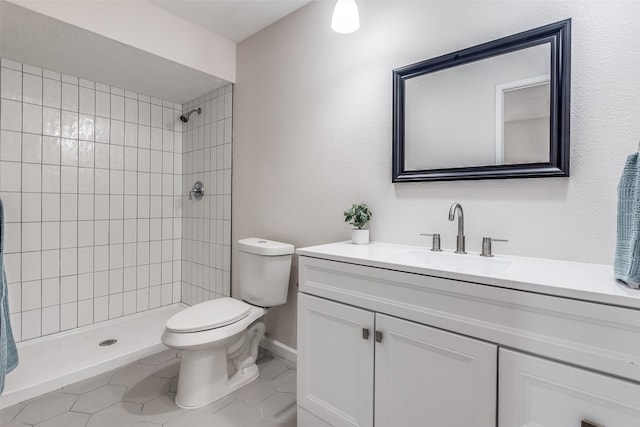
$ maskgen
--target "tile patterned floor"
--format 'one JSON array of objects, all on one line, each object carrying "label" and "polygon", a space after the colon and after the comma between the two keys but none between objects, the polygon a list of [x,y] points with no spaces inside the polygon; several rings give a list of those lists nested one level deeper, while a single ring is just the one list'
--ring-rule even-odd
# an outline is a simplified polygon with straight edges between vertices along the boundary
[{"label": "tile patterned floor", "polygon": [[223,427],[296,427],[296,366],[264,352],[258,363],[260,374],[258,379],[217,402],[195,410],[187,410],[177,407],[174,402],[180,360],[176,351],[168,350],[138,361],[131,365],[71,385],[39,397],[0,410],[0,427]]}]

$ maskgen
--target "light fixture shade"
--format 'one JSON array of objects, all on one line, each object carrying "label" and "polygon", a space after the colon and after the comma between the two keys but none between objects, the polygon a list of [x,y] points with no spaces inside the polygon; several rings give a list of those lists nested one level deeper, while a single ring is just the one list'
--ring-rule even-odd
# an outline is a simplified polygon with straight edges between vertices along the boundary
[{"label": "light fixture shade", "polygon": [[355,0],[338,0],[336,4],[333,12],[331,28],[338,33],[352,33],[359,29],[360,24],[359,19],[359,12]]}]

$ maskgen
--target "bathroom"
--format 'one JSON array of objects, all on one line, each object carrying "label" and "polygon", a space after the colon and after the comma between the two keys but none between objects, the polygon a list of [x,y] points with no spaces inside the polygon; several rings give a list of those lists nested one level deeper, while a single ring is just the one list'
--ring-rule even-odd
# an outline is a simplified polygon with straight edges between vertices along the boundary
[{"label": "bathroom", "polygon": [[[366,202],[374,213],[370,226],[371,240],[430,248],[431,240],[420,233],[441,233],[443,250],[456,249],[456,226],[446,218],[451,203],[460,202],[464,206],[467,252],[480,252],[484,235],[510,241],[493,245],[495,254],[612,265],[616,246],[617,187],[626,157],[638,150],[640,106],[635,100],[640,96],[637,27],[640,10],[639,2],[517,1],[358,1],[361,28],[352,34],[338,34],[329,27],[334,1],[312,1],[238,43],[221,38],[151,2],[107,2],[94,5],[104,17],[99,23],[81,18],[93,14],[90,4],[67,9],[50,5],[63,2],[32,2],[32,10],[118,42],[167,59],[192,78],[154,81],[154,75],[137,75],[137,61],[116,63],[113,74],[85,74],[91,68],[81,61],[55,61],[44,54],[12,58],[3,44],[2,58],[25,64],[22,76],[38,74],[37,67],[52,71],[39,77],[74,86],[79,94],[93,90],[97,105],[99,93],[122,98],[124,113],[137,94],[138,117],[124,120],[122,206],[106,205],[95,174],[94,190],[85,192],[80,179],[68,189],[46,189],[45,166],[82,169],[82,153],[69,164],[48,163],[45,152],[35,154],[10,148],[14,142],[3,135],[0,151],[0,194],[6,209],[7,235],[4,258],[9,284],[11,323],[16,341],[23,342],[179,303],[190,305],[222,296],[238,296],[238,240],[253,236],[289,243],[299,248],[351,239],[351,228],[344,223],[343,210],[354,203]],[[570,177],[392,183],[392,69],[570,18],[571,22],[571,154]],[[269,309],[264,346],[292,372],[298,346],[298,256],[293,257],[286,304]],[[88,242],[81,222],[105,223],[98,208],[122,210],[122,240],[110,245],[103,229]],[[137,147],[154,153],[147,166],[127,168],[127,123],[149,127],[148,148],[138,134]],[[127,192],[126,171],[155,174],[147,193]],[[122,263],[101,267],[80,262],[84,247],[122,259]],[[71,265],[47,266],[45,252],[71,253]],[[196,180],[205,183],[203,201],[189,200],[188,193]],[[93,196],[95,207],[88,218],[80,216],[83,196]],[[216,126],[215,138],[200,140],[192,130]],[[113,57],[112,45],[97,45],[92,57]],[[59,204],[59,216],[45,217],[52,193]],[[139,211],[148,208],[149,216],[125,216],[129,202]],[[122,282],[105,282],[104,271],[121,272]],[[78,151],[82,141],[108,145],[96,132],[93,138],[78,138]],[[165,85],[166,99],[143,89]],[[26,6],[31,2],[2,2],[2,10]],[[44,247],[49,226],[61,237]],[[186,123],[178,123],[180,114],[199,106]],[[62,242],[71,235],[65,226],[77,227],[75,240]],[[138,242],[149,242],[148,253],[138,253]],[[95,147],[95,171],[110,169],[97,166],[100,155]],[[26,236],[43,236],[31,247]],[[280,404],[290,411],[291,395]],[[85,38],[67,41],[80,48]],[[139,112],[148,107],[148,124]],[[201,160],[208,152],[217,163]],[[64,211],[75,202],[77,213]],[[149,235],[138,233],[148,226]]]}]

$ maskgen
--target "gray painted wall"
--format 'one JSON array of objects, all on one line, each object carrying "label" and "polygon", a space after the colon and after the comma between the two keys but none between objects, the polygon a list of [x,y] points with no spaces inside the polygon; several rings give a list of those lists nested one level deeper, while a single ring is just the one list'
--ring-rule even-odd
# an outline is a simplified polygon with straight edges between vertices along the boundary
[{"label": "gray painted wall", "polygon": [[[339,35],[329,29],[333,2],[313,2],[238,45],[237,84],[235,88],[232,241],[252,235],[289,242],[299,247],[350,239],[350,227],[343,223],[342,211],[352,203],[366,201],[375,213],[371,225],[371,239],[427,246],[428,240],[417,235],[421,232],[440,232],[444,249],[455,246],[455,225],[446,220],[450,203],[460,201],[465,209],[468,250],[479,250],[482,236],[508,238],[510,243],[495,245],[498,253],[612,264],[615,241],[616,187],[626,156],[636,150],[640,132],[639,84],[640,62],[637,24],[640,20],[640,2],[428,2],[372,1],[359,3],[362,28],[352,35]],[[395,68],[560,20],[573,17],[572,53],[571,178],[559,178],[391,184],[391,71]],[[270,311],[267,331],[272,338],[296,347],[296,269],[294,268],[288,304]],[[233,291],[237,296],[238,286],[233,274]],[[239,267],[235,255],[233,269]]]}]

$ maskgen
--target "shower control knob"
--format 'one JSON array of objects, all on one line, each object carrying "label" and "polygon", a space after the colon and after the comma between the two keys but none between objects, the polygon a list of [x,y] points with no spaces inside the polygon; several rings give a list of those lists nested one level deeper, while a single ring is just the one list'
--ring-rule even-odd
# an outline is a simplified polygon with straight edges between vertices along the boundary
[{"label": "shower control knob", "polygon": [[192,199],[194,196],[196,200],[200,200],[203,197],[204,193],[204,186],[202,182],[198,181],[194,183],[193,187],[189,192],[189,200],[193,200]]}]

